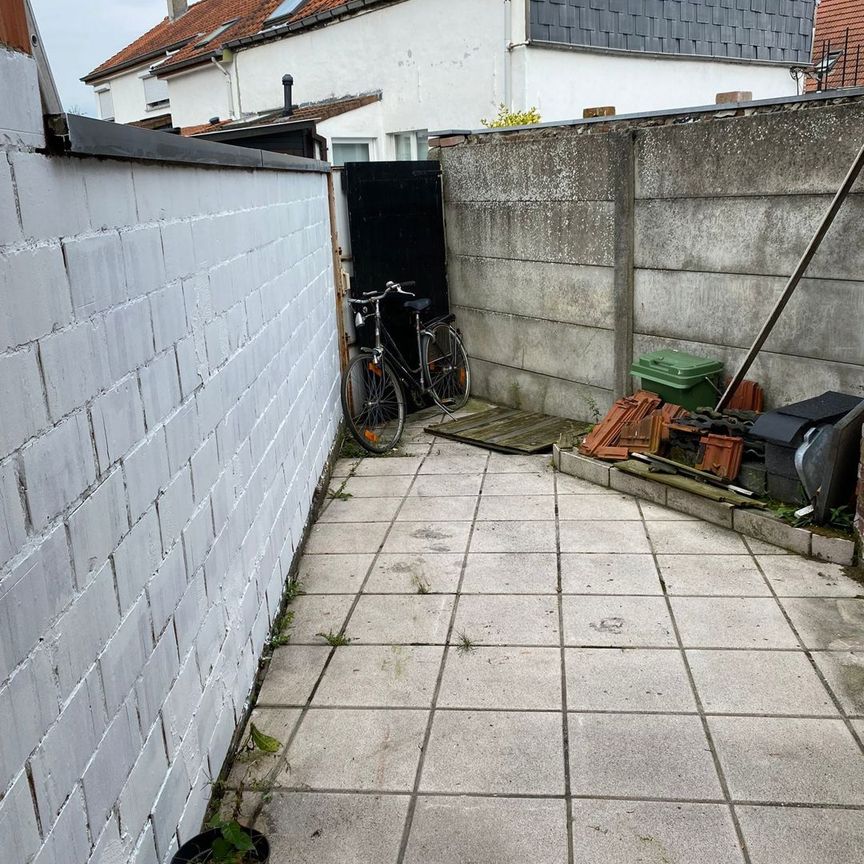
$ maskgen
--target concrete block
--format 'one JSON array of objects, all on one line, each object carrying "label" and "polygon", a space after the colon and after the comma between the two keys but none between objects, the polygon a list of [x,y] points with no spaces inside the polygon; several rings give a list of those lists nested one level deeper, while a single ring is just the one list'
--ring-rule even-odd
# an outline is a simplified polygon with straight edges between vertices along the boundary
[{"label": "concrete block", "polygon": [[0,351],[27,343],[71,322],[72,318],[71,297],[69,293],[61,248],[58,244],[0,252],[0,295],[3,299],[3,314],[0,318]]},{"label": "concrete block", "polygon": [[115,470],[68,516],[68,528],[78,587],[87,585],[97,569],[101,568],[129,528],[125,489],[121,470]]},{"label": "concrete block", "polygon": [[91,485],[96,480],[96,462],[88,423],[84,412],[79,412],[69,417],[24,448],[21,453],[30,515],[35,528],[41,530]]},{"label": "concrete block", "polygon": [[177,759],[171,765],[152,811],[152,820],[157,851],[161,860],[166,860],[170,844],[183,811],[184,806],[192,787],[192,781],[188,776],[185,762],[181,759]]},{"label": "concrete block", "polygon": [[852,540],[836,537],[828,537],[813,531],[812,536],[812,541],[811,551],[813,556],[822,560],[848,566],[854,564],[855,554],[855,544]]},{"label": "concrete block", "polygon": [[159,639],[153,652],[145,665],[140,678],[135,685],[135,691],[140,725],[142,734],[147,734],[157,717],[173,682],[179,671],[179,661],[175,633],[169,627]]},{"label": "concrete block", "polygon": [[121,835],[117,819],[111,816],[100,831],[98,827],[93,829],[93,834],[97,837],[93,850],[87,864],[114,864],[114,862],[126,861],[131,851],[132,839],[125,834]]},{"label": "concrete block", "polygon": [[148,585],[147,590],[155,634],[159,635],[171,619],[173,613],[185,591],[187,583],[185,563],[182,544],[176,544],[167,555]]},{"label": "concrete block", "polygon": [[158,510],[163,548],[166,553],[180,537],[183,529],[188,522],[195,508],[192,483],[192,472],[189,466],[184,466],[158,499]]},{"label": "concrete block", "polygon": [[180,747],[202,697],[202,690],[195,652],[190,650],[185,654],[179,674],[164,704],[162,713],[169,758],[173,760],[177,757]]},{"label": "concrete block", "polygon": [[137,368],[146,365],[155,354],[149,304],[148,299],[144,298],[111,310],[105,317],[102,327],[107,345],[110,372],[113,379],[118,380]]},{"label": "concrete block", "polygon": [[[41,846],[41,839],[31,796],[26,773],[22,770],[11,787],[0,801],[0,860],[7,862],[23,862],[31,860]],[[0,69],[2,69],[3,53],[0,48]]]},{"label": "concrete block", "polygon": [[595,484],[606,487],[610,486],[610,465],[584,456],[574,451],[564,450],[559,450],[559,470],[563,473],[568,474]]},{"label": "concrete block", "polygon": [[149,365],[138,371],[147,429],[151,430],[169,415],[180,403],[181,398],[176,356],[172,349],[155,358]]},{"label": "concrete block", "polygon": [[678,489],[669,487],[666,496],[666,506],[670,508],[731,529],[733,525],[733,514],[734,506],[728,503],[714,501],[693,493]]},{"label": "concrete block", "polygon": [[22,227],[25,238],[40,240],[68,237],[83,233],[89,228],[89,217],[83,178],[79,162],[75,159],[31,153],[12,153],[10,159],[16,183]]},{"label": "concrete block", "polygon": [[0,109],[0,148],[41,148],[45,146],[45,138],[36,62],[32,56],[16,51],[6,50],[0,47],[0,92],[18,94],[18,99],[4,99]]},{"label": "concrete block", "polygon": [[98,461],[101,472],[106,470],[128,452],[135,443],[144,437],[145,431],[143,408],[137,382],[134,377],[128,377],[119,384],[96,399],[91,408],[91,417]]},{"label": "concrete block", "polygon": [[33,860],[33,864],[65,864],[70,861],[86,861],[90,851],[87,817],[80,791],[75,790],[63,807],[52,830],[45,839],[44,845],[37,856]]},{"label": "concrete block", "polygon": [[188,336],[176,344],[177,359],[183,398],[187,398],[198,389],[203,382],[205,377],[202,370],[206,368],[206,362],[203,367],[199,360],[197,348],[193,336]]},{"label": "concrete block", "polygon": [[154,504],[132,528],[114,552],[114,563],[118,597],[122,613],[126,612],[158,569],[162,558],[162,549],[159,522]]},{"label": "concrete block", "polygon": [[171,282],[177,279],[191,275],[195,269],[195,260],[191,225],[188,221],[164,222],[160,227],[164,257],[166,281]]},{"label": "concrete block", "polygon": [[191,458],[192,477],[195,500],[199,502],[210,493],[219,476],[221,467],[219,460],[216,436],[212,434]]},{"label": "concrete block", "polygon": [[9,410],[4,411],[3,421],[0,425],[0,460],[49,425],[47,408],[43,392],[36,351],[29,348],[14,353],[0,355],[0,405],[9,406]]},{"label": "concrete block", "polygon": [[150,301],[156,347],[157,351],[161,351],[175,344],[187,334],[187,325],[184,299],[180,283],[175,281],[150,295]]},{"label": "concrete block", "polygon": [[0,631],[5,635],[0,644],[0,679],[6,679],[11,672],[31,651],[51,623],[71,599],[74,593],[74,584],[64,525],[60,525],[50,533],[0,581]]},{"label": "concrete block", "polygon": [[131,609],[106,647],[99,661],[104,687],[106,704],[110,713],[116,712],[129,693],[135,680],[140,673],[153,648],[153,640],[146,596],[142,595]]},{"label": "concrete block", "polygon": [[59,713],[58,695],[54,683],[50,657],[46,648],[36,650],[0,689],[0,726],[3,730],[3,735],[0,739],[0,786],[5,790]]},{"label": "concrete block", "polygon": [[18,474],[12,460],[0,465],[0,518],[0,567],[20,551],[26,540],[25,516],[19,490]]},{"label": "concrete block", "polygon": [[142,297],[155,291],[162,287],[166,280],[161,235],[159,226],[148,225],[127,230],[121,232],[121,238],[128,290],[130,298]]},{"label": "concrete block", "polygon": [[135,206],[135,191],[133,185],[131,164],[113,160],[93,161],[87,163],[84,178],[91,225],[94,230],[115,229],[138,224],[139,220]]},{"label": "concrete block", "polygon": [[165,426],[169,463],[172,474],[177,472],[179,468],[187,463],[200,444],[201,438],[198,416],[198,408],[196,400],[190,400],[185,404],[166,421]]},{"label": "concrete block", "polygon": [[159,492],[167,483],[170,476],[164,430],[160,428],[148,437],[124,457],[123,465],[131,516],[134,523],[156,501]]},{"label": "concrete block", "polygon": [[733,526],[735,530],[747,536],[805,555],[809,555],[811,550],[811,532],[791,526],[774,517],[756,510],[736,508],[733,515]]},{"label": "concrete block", "polygon": [[73,308],[77,319],[82,320],[125,301],[128,297],[122,252],[119,234],[115,231],[68,239],[63,242],[63,249],[71,292]]},{"label": "concrete block", "polygon": [[168,769],[168,763],[165,753],[161,727],[157,725],[151,731],[121,793],[119,800],[119,809],[121,822],[127,829],[130,836],[137,836],[148,817]]},{"label": "concrete block", "polygon": [[89,823],[93,825],[103,825],[116,801],[140,750],[142,744],[133,700],[129,700],[121,708],[109,726],[82,778],[82,785]]},{"label": "concrete block", "polygon": [[191,576],[185,592],[174,612],[175,631],[178,639],[178,646],[181,657],[194,645],[194,641],[207,610],[207,602],[204,578],[200,571]]},{"label": "concrete block", "polygon": [[225,317],[218,317],[206,324],[204,329],[205,341],[209,366],[211,372],[217,369],[228,358],[230,351],[230,347],[227,323]]},{"label": "concrete block", "polygon": [[6,156],[3,153],[0,157],[0,246],[9,245],[20,241],[23,235],[18,214],[17,205],[10,166]]},{"label": "concrete block", "polygon": [[214,538],[212,515],[209,499],[204,499],[183,532],[183,540],[187,563],[190,572],[195,573],[203,564]]},{"label": "concrete block", "polygon": [[61,695],[64,700],[78,684],[93,664],[120,622],[114,586],[113,570],[107,562],[93,577],[88,585],[56,623],[50,632],[51,651]]},{"label": "concrete block", "polygon": [[107,724],[102,693],[98,683],[98,673],[95,669],[77,688],[65,706],[58,721],[49,731],[30,760],[33,786],[43,829],[50,830],[64,802],[79,780],[85,767],[95,750]]},{"label": "concrete block", "polygon": [[101,332],[88,321],[49,335],[40,340],[39,347],[45,378],[49,411],[55,421],[76,409],[82,407],[109,383],[107,354],[105,342]]},{"label": "concrete block", "polygon": [[612,467],[610,471],[610,487],[615,490],[663,505],[666,503],[667,486],[629,474]]}]

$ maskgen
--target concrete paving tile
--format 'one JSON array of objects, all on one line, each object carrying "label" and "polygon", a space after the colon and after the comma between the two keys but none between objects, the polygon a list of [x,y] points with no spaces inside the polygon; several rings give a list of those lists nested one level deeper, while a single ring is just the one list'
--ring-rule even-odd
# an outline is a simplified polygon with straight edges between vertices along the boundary
[{"label": "concrete paving tile", "polygon": [[772,598],[694,597],[673,597],[670,601],[684,647],[751,648],[798,648],[799,644],[776,602]]},{"label": "concrete paving tile", "polygon": [[852,864],[860,863],[864,847],[864,812],[851,810],[808,808],[790,808],[759,806],[738,806],[736,810],[752,864]]},{"label": "concrete paving tile", "polygon": [[651,552],[645,532],[644,525],[641,521],[581,521],[560,521],[560,546],[562,552],[579,553],[647,553]]},{"label": "concrete paving tile", "polygon": [[460,442],[446,438],[442,436],[434,436],[434,438],[429,456],[477,455],[485,452],[485,448],[480,447],[464,442]]},{"label": "concrete paving tile", "polygon": [[430,455],[425,459],[419,469],[420,475],[453,475],[479,473],[484,471],[489,455],[487,451],[478,450],[474,453],[462,453],[442,456]]},{"label": "concrete paving tile", "polygon": [[698,521],[697,517],[645,500],[640,500],[639,503],[643,518],[647,521]]},{"label": "concrete paving tile", "polygon": [[781,599],[782,604],[807,648],[820,650],[864,650],[864,601],[844,598],[832,599],[813,598],[811,599]]},{"label": "concrete paving tile", "polygon": [[744,713],[782,715],[836,715],[837,711],[829,695],[803,652],[751,651],[711,651],[689,650],[687,655],[696,686],[705,711],[711,713]]},{"label": "concrete paving tile", "polygon": [[393,520],[402,501],[402,497],[394,498],[371,498],[351,497],[346,500],[336,499],[329,500],[319,519],[319,523],[354,523],[389,522]]},{"label": "concrete paving tile", "polygon": [[408,496],[431,497],[441,497],[471,496],[479,494],[483,477],[481,473],[474,474],[438,475],[417,475]]},{"label": "concrete paving tile", "polygon": [[334,477],[344,478],[352,474],[355,468],[361,460],[357,458],[339,458],[336,462],[332,469],[331,476]]},{"label": "concrete paving tile", "polygon": [[609,488],[569,475],[558,472],[556,472],[556,486],[558,495],[567,494],[585,494],[600,495],[609,494]]},{"label": "concrete paving tile", "polygon": [[427,437],[407,442],[403,436],[398,445],[392,452],[396,455],[404,457],[424,457],[429,454],[431,445]]},{"label": "concrete paving tile", "polygon": [[386,707],[431,707],[432,698],[443,655],[444,647],[395,645],[385,646],[365,646],[352,644],[336,649],[313,701],[313,706]]},{"label": "concrete paving tile", "polygon": [[662,589],[652,555],[646,554],[576,554],[566,553],[561,555],[562,593],[583,594],[639,594],[662,595]]},{"label": "concrete paving tile", "polygon": [[788,556],[756,556],[759,563],[777,595],[782,597],[795,596],[822,597],[854,597],[864,595],[864,585],[844,576],[844,568],[839,565],[807,559],[796,555]]},{"label": "concrete paving tile", "polygon": [[350,477],[343,487],[341,483],[331,483],[331,490],[337,491],[341,488],[342,493],[356,497],[371,497],[375,498],[390,497],[399,497],[405,495],[411,485],[413,478],[409,476],[397,476],[385,477],[376,476],[372,477]]},{"label": "concrete paving tile", "polygon": [[604,596],[570,596],[562,597],[565,644],[570,646],[647,647],[672,647],[677,644],[665,601],[662,597]]},{"label": "concrete paving tile", "polygon": [[398,521],[426,522],[435,521],[472,521],[477,506],[478,496],[430,497],[409,497],[405,501],[398,515]]},{"label": "concrete paving tile", "polygon": [[292,625],[290,629],[290,642],[294,644],[301,643],[324,644],[322,639],[318,634],[322,632],[338,632],[344,623],[354,599],[351,595],[323,595],[302,595],[295,600],[291,607],[294,613]]},{"label": "concrete paving tile", "polygon": [[515,645],[559,645],[557,598],[553,595],[463,595],[459,602],[453,634],[453,641],[463,634],[476,644]]},{"label": "concrete paving tile", "polygon": [[391,795],[379,796],[367,794],[287,792],[275,789],[254,826],[267,834],[271,848],[271,862],[289,862],[299,864],[380,864],[397,860],[410,799],[409,795]]},{"label": "concrete paving tile", "polygon": [[429,712],[418,710],[370,710],[354,709],[336,710],[311,708],[307,712],[287,753],[287,764],[277,777],[275,785],[282,788],[393,791],[410,791],[413,786]]},{"label": "concrete paving tile", "polygon": [[679,651],[642,649],[568,648],[565,652],[568,711],[647,711],[696,712],[696,707],[683,659]]},{"label": "concrete paving tile", "polygon": [[680,554],[746,554],[748,550],[738,534],[730,530],[701,521],[647,521],[648,532],[655,551],[659,554],[667,553]]},{"label": "concrete paving tile", "polygon": [[712,716],[707,720],[733,800],[762,802],[862,805],[864,801],[864,756],[842,720],[818,719],[723,717]]},{"label": "concrete paving tile", "polygon": [[355,476],[362,477],[394,476],[398,475],[409,476],[415,474],[423,461],[422,457],[404,457],[368,457],[361,460],[355,471]]},{"label": "concrete paving tile", "polygon": [[593,496],[558,494],[559,518],[565,520],[640,520],[640,512],[635,499],[625,495],[611,494]]},{"label": "concrete paving tile", "polygon": [[312,527],[306,547],[306,552],[312,554],[335,553],[353,553],[376,552],[384,539],[389,526],[385,523],[356,522],[343,524],[333,523],[319,523]]},{"label": "concrete paving tile", "polygon": [[258,696],[258,705],[305,705],[330,653],[330,645],[289,645],[277,648],[274,651]]},{"label": "concrete paving tile", "polygon": [[554,521],[478,521],[475,525],[470,547],[471,553],[494,552],[556,552],[556,534]]},{"label": "concrete paving tile", "polygon": [[561,666],[560,649],[553,647],[542,648],[478,647],[464,652],[452,647],[448,651],[437,707],[452,708],[488,708],[514,710],[548,710],[561,708]]},{"label": "concrete paving tile", "polygon": [[491,452],[487,466],[487,473],[528,473],[532,474],[541,473],[554,474],[551,458],[551,454],[524,455],[520,454],[507,454]]},{"label": "concrete paving tile", "polygon": [[485,521],[496,520],[555,520],[555,497],[550,495],[527,495],[523,496],[497,495],[482,495],[476,519]]},{"label": "concrete paving tile", "polygon": [[[253,785],[263,780],[273,771],[284,756],[284,749],[301,714],[301,709],[267,708],[255,708],[251,714],[232,765],[227,784],[234,788]],[[251,742],[251,728],[252,724],[262,733],[275,739],[280,745],[277,751],[272,753],[254,747]]]},{"label": "concrete paving tile", "polygon": [[722,791],[700,719],[695,716],[634,714],[569,714],[569,747],[573,795],[639,797],[684,798],[696,801],[722,799]]},{"label": "concrete paving tile", "polygon": [[385,553],[461,553],[465,551],[471,527],[471,522],[438,521],[422,522],[395,522],[382,549]]},{"label": "concrete paving tile", "polygon": [[554,476],[551,472],[518,473],[507,473],[487,474],[483,487],[483,495],[554,495]]},{"label": "concrete paving tile", "polygon": [[864,651],[814,651],[811,656],[846,714],[851,715],[864,715]]},{"label": "concrete paving tile", "polygon": [[371,594],[380,593],[399,593],[408,594],[431,593],[456,593],[465,556],[461,553],[383,553],[378,556],[364,592]]},{"label": "concrete paving tile", "polygon": [[420,784],[420,792],[448,792],[452,793],[562,795],[564,788],[562,720],[560,713],[482,712],[438,710],[435,714]]},{"label": "concrete paving tile", "polygon": [[555,552],[548,553],[468,553],[466,560],[465,573],[461,589],[463,593],[523,593],[554,594],[557,590],[557,565]]},{"label": "concrete paving tile", "polygon": [[418,798],[405,860],[409,864],[507,864],[511,862],[530,862],[534,864],[560,864],[567,860],[568,852],[565,805],[563,800],[454,797],[435,796]]},{"label": "concrete paving tile", "polygon": [[362,595],[349,623],[349,635],[355,643],[411,644],[444,644],[447,635],[454,599],[452,595]]},{"label": "concrete paving tile", "polygon": [[669,595],[757,596],[770,596],[770,589],[750,556],[736,555],[683,554],[679,555],[658,555],[657,560]]},{"label": "concrete paving tile", "polygon": [[743,864],[744,860],[728,806],[717,804],[690,804],[638,801],[608,801],[588,799],[573,801],[572,811],[574,859],[579,864],[664,864]]},{"label": "concrete paving tile", "polygon": [[373,553],[352,554],[307,554],[302,557],[298,567],[297,575],[302,592],[306,594],[355,593],[359,590],[367,572],[375,557]]},{"label": "concrete paving tile", "polygon": [[761,540],[747,536],[742,536],[743,540],[754,555],[789,555],[796,554],[785,548],[776,546]]}]

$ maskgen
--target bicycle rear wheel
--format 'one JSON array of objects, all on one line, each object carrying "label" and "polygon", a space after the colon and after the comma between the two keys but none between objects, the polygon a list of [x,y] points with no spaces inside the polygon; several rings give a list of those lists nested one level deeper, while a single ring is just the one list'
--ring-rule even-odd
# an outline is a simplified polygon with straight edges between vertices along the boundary
[{"label": "bicycle rear wheel", "polygon": [[343,411],[350,434],[359,445],[373,453],[385,453],[397,444],[403,431],[405,415],[405,399],[401,383],[388,363],[374,359],[370,354],[361,354],[352,360],[343,376],[341,394]]},{"label": "bicycle rear wheel", "polygon": [[438,405],[451,411],[457,410],[467,403],[470,393],[470,371],[467,354],[456,329],[444,323],[439,323],[433,327],[423,344],[423,361],[432,396]]}]

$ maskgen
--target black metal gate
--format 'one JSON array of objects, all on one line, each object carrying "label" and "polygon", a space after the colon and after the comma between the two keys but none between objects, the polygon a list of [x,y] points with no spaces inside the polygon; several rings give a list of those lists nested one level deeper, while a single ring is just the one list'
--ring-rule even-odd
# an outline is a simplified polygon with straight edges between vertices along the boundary
[{"label": "black metal gate", "polygon": [[[432,306],[426,315],[430,317],[449,313],[449,303],[446,274],[443,208],[440,164],[436,161],[398,161],[389,162],[350,163],[345,166],[342,177],[347,198],[353,262],[352,297],[360,297],[365,292],[383,290],[387,281],[416,281],[416,296],[431,298]],[[382,308],[390,333],[407,360],[415,361],[416,345],[410,317],[398,297],[390,297]],[[356,336],[361,345],[367,345],[373,334],[361,327]]]}]

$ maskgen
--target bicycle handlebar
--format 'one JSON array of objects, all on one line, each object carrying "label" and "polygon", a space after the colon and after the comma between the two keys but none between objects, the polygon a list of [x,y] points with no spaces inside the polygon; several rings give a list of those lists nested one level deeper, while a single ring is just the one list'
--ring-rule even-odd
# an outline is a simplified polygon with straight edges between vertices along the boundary
[{"label": "bicycle handlebar", "polygon": [[348,298],[348,303],[362,303],[379,301],[383,299],[393,292],[407,296],[416,296],[414,293],[404,290],[407,287],[415,287],[416,281],[408,281],[401,283],[397,283],[392,281],[388,281],[384,291],[380,293],[372,292],[364,292],[363,298]]}]

